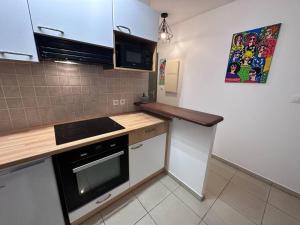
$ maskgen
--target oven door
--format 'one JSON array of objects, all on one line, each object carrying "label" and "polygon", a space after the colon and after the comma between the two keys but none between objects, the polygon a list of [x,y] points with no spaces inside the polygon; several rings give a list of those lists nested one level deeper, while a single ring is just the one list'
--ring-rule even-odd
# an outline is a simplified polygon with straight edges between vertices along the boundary
[{"label": "oven door", "polygon": [[[111,190],[129,180],[128,150],[128,146],[126,147],[120,147],[103,151],[99,154],[93,155],[79,160],[69,159],[69,160],[64,157],[54,159],[55,164],[58,171],[61,191],[62,191],[65,204],[68,212],[71,212],[87,203]],[[80,155],[84,155],[89,150],[85,148],[81,150]],[[89,148],[97,148],[97,146],[89,146]]]}]

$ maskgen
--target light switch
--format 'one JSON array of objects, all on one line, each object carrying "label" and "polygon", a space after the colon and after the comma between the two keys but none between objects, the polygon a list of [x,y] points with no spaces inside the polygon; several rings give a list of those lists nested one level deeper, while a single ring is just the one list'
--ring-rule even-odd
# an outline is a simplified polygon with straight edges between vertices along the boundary
[{"label": "light switch", "polygon": [[290,102],[293,103],[300,104],[300,95],[293,95],[292,97],[291,95]]}]

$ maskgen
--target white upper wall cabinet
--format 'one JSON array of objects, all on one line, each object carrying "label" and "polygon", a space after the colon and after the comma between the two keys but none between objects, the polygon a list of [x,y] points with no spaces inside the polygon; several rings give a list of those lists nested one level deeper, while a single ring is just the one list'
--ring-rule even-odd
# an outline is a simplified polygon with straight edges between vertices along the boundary
[{"label": "white upper wall cabinet", "polygon": [[147,5],[137,0],[113,0],[114,30],[132,34],[132,35],[156,42],[158,41],[159,14],[159,13]]},{"label": "white upper wall cabinet", "polygon": [[26,0],[1,0],[0,13],[0,25],[1,29],[0,42],[0,59],[6,59],[28,61],[38,61],[37,53],[33,34],[27,2]]},{"label": "white upper wall cabinet", "polygon": [[108,47],[113,47],[112,0],[34,0],[28,0],[31,14],[34,32],[63,38]]}]

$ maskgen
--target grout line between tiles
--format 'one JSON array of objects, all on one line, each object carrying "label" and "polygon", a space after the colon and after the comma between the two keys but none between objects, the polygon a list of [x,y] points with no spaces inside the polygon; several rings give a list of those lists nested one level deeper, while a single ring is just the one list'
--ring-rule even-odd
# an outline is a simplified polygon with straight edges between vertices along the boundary
[{"label": "grout line between tiles", "polygon": [[156,222],[147,210],[143,205],[142,203],[134,193],[133,193],[135,198],[137,199],[137,200],[142,206],[145,210],[146,212],[147,213],[134,224],[136,224],[146,216],[149,215],[156,225],[158,224]]},{"label": "grout line between tiles", "polygon": [[264,224],[263,223],[264,218],[265,216],[266,210],[269,200],[271,189],[273,185],[274,184],[271,184],[269,189],[267,198],[264,210],[262,218],[260,225]]},{"label": "grout line between tiles", "polygon": [[228,181],[219,194],[213,202],[205,214],[204,214],[202,219],[199,224],[203,221],[204,221],[204,219],[215,203],[219,198],[220,200],[220,197],[224,191],[230,183],[234,176],[232,176]]}]

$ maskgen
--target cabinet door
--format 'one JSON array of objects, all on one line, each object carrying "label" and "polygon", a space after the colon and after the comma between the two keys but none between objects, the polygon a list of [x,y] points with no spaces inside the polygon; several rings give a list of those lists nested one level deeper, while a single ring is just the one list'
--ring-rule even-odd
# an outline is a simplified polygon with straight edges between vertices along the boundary
[{"label": "cabinet door", "polygon": [[60,204],[58,192],[51,159],[44,160],[32,162],[28,164],[13,168],[11,168],[7,171],[0,171],[0,224],[11,225],[65,225]]},{"label": "cabinet door", "polygon": [[139,143],[130,146],[129,151],[129,156],[130,178],[130,185],[132,186],[158,171],[164,167],[165,156],[166,140],[166,134],[163,134]]},{"label": "cabinet door", "polygon": [[29,0],[29,6],[32,18],[34,32],[63,38],[108,47],[113,47],[113,35],[112,12],[112,0],[35,0]]},{"label": "cabinet door", "polygon": [[114,30],[129,33],[135,36],[157,42],[158,40],[159,14],[147,5],[137,0],[114,0]]},{"label": "cabinet door", "polygon": [[27,2],[26,0],[1,0],[0,15],[0,25],[1,29],[0,42],[0,59],[20,60],[25,61],[38,61],[37,53],[31,23]]}]

